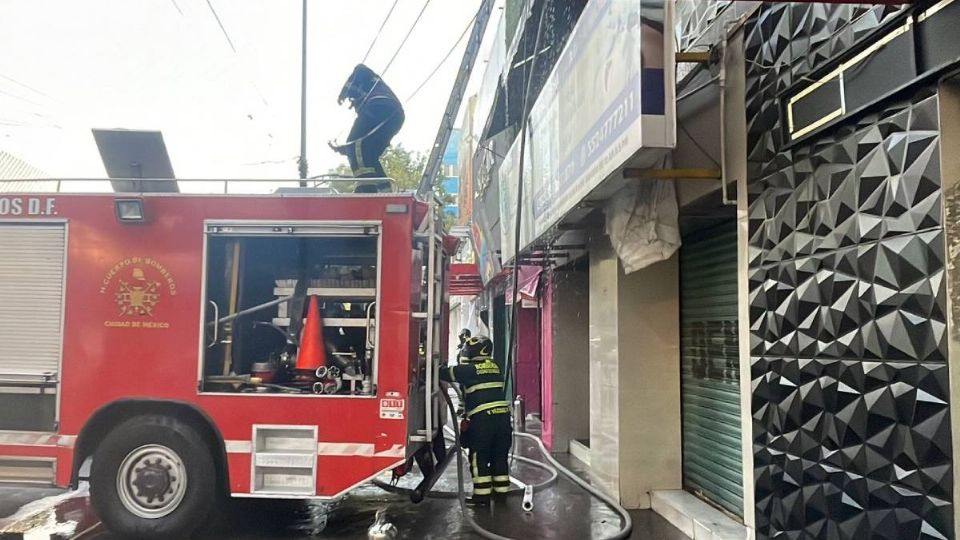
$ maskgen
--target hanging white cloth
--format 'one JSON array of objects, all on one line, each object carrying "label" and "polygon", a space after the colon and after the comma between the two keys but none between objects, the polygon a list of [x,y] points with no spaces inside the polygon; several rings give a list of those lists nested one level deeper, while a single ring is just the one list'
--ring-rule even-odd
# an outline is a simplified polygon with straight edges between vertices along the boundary
[{"label": "hanging white cloth", "polygon": [[659,261],[668,259],[682,245],[678,221],[678,205],[673,181],[657,180],[644,180],[634,182],[621,190],[606,204],[606,232],[609,236],[614,249],[622,263],[625,273],[629,274]]}]

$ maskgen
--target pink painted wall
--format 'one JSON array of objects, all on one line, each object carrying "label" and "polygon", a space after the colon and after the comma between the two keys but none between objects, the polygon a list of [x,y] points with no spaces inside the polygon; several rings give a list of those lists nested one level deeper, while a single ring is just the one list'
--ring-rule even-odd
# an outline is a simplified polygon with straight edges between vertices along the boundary
[{"label": "pink painted wall", "polygon": [[541,340],[541,409],[542,431],[541,437],[548,449],[552,450],[553,444],[553,399],[552,384],[553,362],[553,343],[552,334],[553,318],[552,314],[553,304],[553,291],[551,274],[547,273],[542,276],[540,330]]},{"label": "pink painted wall", "polygon": [[520,308],[518,319],[518,334],[519,338],[516,369],[517,373],[517,393],[524,398],[526,413],[540,413],[541,409],[540,331],[539,308]]}]

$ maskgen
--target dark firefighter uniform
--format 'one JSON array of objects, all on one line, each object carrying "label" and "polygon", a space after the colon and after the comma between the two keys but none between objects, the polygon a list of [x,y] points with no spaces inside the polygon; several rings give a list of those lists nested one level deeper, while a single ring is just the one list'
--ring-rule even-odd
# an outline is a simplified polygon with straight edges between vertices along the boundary
[{"label": "dark firefighter uniform", "polygon": [[512,440],[509,403],[504,400],[504,375],[491,356],[493,345],[487,337],[474,337],[466,340],[460,352],[460,365],[447,367],[440,370],[441,380],[460,384],[463,388],[465,413],[469,423],[466,446],[471,450],[471,469],[473,480],[473,501],[484,502],[493,494],[507,494],[510,484],[508,456]]},{"label": "dark firefighter uniform", "polygon": [[[348,99],[357,116],[345,144],[332,147],[338,152],[347,156],[354,178],[386,178],[386,174],[379,159],[404,123],[405,117],[402,105],[396,95],[378,75],[363,64],[358,64],[344,85],[338,98],[338,104]],[[370,184],[361,184],[356,191],[366,191],[389,190],[389,182],[371,189]]]}]

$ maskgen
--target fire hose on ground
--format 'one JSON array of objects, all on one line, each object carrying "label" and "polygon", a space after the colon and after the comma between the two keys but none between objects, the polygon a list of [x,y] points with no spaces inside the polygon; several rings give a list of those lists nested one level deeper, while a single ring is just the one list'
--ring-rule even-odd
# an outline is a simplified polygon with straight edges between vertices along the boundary
[{"label": "fire hose on ground", "polygon": [[[531,434],[515,432],[514,437],[529,440],[535,444],[550,466],[525,457],[514,454],[514,459],[548,470],[552,469],[553,477],[535,486],[525,485],[524,510],[532,509],[532,488],[538,490],[556,481],[557,470],[580,487],[615,511],[621,519],[621,529],[613,535],[602,540],[621,540],[630,536],[633,527],[631,518],[626,510],[615,500],[591,485],[557,461],[546,448],[542,440]],[[459,428],[454,421],[453,433],[455,440],[450,452],[456,452],[458,488],[457,495],[463,517],[475,532],[485,538],[492,540],[518,540],[497,534],[484,528],[475,521],[467,509],[463,472],[463,454],[461,449]],[[390,485],[376,480],[375,485],[391,491],[408,493],[413,490]],[[456,409],[444,385],[443,396],[446,402],[452,418],[456,418]],[[427,496],[451,497],[455,494],[430,492]]]},{"label": "fire hose on ground", "polygon": [[[557,470],[549,465],[528,457],[512,454],[512,459],[533,467],[541,469],[548,472],[550,476],[545,480],[536,484],[524,484],[520,487],[511,489],[510,494],[524,492],[529,489],[539,491],[556,483],[558,476]],[[375,479],[371,483],[386,491],[408,495],[412,494],[414,490]],[[427,492],[425,497],[440,499],[458,499],[458,492],[432,491]],[[454,449],[463,452],[456,443],[456,435],[452,428],[445,426],[445,430],[454,438],[446,440],[454,444],[450,451],[453,453]],[[524,507],[525,511],[533,510],[531,501],[530,508]]]}]

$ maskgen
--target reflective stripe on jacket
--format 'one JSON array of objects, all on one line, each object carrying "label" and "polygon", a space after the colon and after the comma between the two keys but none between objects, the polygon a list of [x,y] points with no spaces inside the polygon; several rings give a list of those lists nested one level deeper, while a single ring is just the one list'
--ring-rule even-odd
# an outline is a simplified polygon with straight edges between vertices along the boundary
[{"label": "reflective stripe on jacket", "polygon": [[509,403],[504,400],[504,378],[500,368],[489,356],[479,361],[441,368],[440,373],[441,380],[458,383],[463,387],[464,395],[464,407],[469,418],[479,413],[494,414],[509,413]]}]

